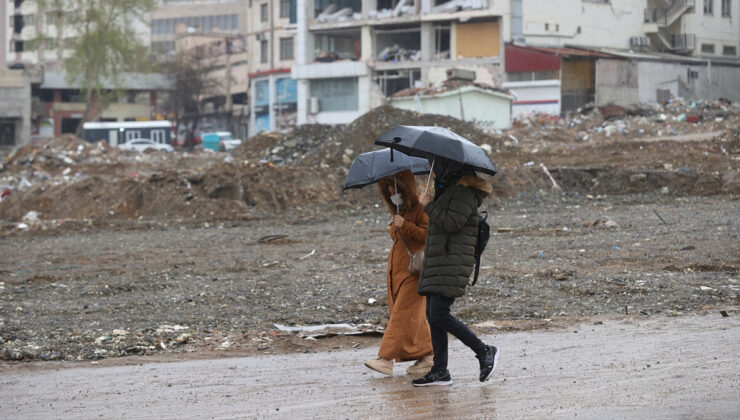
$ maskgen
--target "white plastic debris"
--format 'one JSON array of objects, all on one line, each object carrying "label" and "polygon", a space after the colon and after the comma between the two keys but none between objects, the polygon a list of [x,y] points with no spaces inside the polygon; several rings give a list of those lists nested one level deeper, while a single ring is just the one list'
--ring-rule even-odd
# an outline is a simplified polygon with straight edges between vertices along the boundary
[{"label": "white plastic debris", "polygon": [[32,210],[26,213],[22,218],[23,221],[31,224],[38,221],[39,212]]}]

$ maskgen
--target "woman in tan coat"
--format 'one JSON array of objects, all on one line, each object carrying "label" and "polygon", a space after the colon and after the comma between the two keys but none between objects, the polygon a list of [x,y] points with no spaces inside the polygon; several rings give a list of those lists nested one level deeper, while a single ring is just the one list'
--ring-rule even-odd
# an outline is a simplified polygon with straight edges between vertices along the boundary
[{"label": "woman in tan coat", "polygon": [[418,274],[412,275],[409,271],[409,254],[423,249],[427,235],[428,217],[419,202],[416,185],[413,173],[407,170],[399,173],[393,176],[383,178],[378,183],[381,195],[394,216],[390,228],[390,233],[393,243],[388,258],[388,264],[386,276],[388,296],[389,320],[382,339],[377,359],[366,360],[365,365],[369,368],[390,376],[393,374],[394,362],[417,361],[406,370],[410,374],[425,374],[433,365],[433,353],[429,328],[426,318],[426,299],[418,294]]}]

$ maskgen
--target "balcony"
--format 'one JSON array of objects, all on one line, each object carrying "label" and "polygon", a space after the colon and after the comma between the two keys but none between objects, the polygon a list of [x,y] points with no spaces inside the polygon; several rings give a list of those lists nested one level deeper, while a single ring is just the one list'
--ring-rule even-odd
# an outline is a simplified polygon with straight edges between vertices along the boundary
[{"label": "balcony", "polygon": [[293,65],[291,73],[291,77],[295,79],[320,79],[329,78],[360,77],[367,76],[371,73],[366,63],[361,61],[339,61],[330,63],[315,63],[299,65]]},{"label": "balcony", "polygon": [[670,39],[671,50],[678,53],[687,53],[695,49],[696,38],[695,34],[673,34]]},{"label": "balcony", "polygon": [[339,29],[319,31],[312,31],[314,52],[312,57],[308,57],[310,62],[330,62],[348,60],[358,60],[362,58],[361,43],[361,32],[359,28],[350,28],[346,29]]}]

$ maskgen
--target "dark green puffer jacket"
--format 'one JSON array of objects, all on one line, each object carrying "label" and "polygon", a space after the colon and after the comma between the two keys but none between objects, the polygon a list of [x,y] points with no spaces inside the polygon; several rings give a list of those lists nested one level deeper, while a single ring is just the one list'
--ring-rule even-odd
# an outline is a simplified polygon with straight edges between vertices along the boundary
[{"label": "dark green puffer jacket", "polygon": [[448,187],[441,196],[428,204],[424,210],[429,215],[429,221],[424,260],[419,282],[418,293],[424,295],[432,293],[450,297],[459,297],[463,295],[473,269],[475,260],[474,254],[478,228],[477,211],[483,200],[492,190],[491,186],[482,179],[474,175],[465,175],[453,186]]}]

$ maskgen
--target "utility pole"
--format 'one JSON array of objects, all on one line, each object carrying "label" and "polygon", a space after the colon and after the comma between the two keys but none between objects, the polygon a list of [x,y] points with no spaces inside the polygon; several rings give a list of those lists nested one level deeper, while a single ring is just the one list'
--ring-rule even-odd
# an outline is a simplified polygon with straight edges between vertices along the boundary
[{"label": "utility pole", "polygon": [[231,55],[233,51],[233,38],[226,38],[225,41],[226,63],[226,90],[225,107],[228,113],[227,118],[227,125],[230,131],[234,132],[232,125],[233,108],[233,104],[231,92],[232,78],[232,68]]}]

